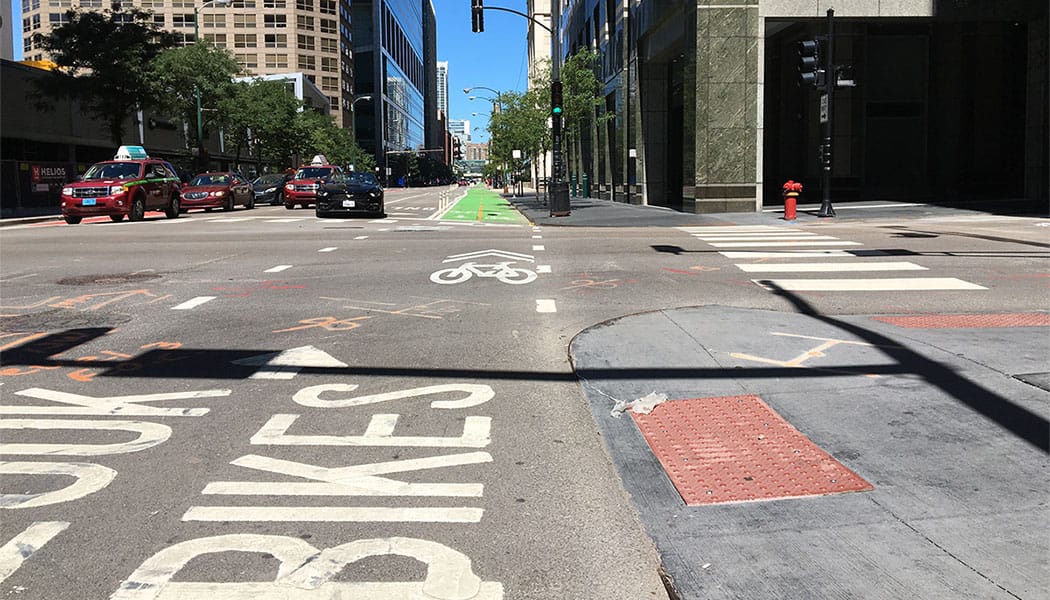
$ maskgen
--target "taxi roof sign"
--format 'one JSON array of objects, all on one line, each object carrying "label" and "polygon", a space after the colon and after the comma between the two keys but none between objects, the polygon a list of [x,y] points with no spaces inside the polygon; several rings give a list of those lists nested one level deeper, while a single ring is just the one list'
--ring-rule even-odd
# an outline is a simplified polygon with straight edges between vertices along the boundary
[{"label": "taxi roof sign", "polygon": [[311,161],[311,165],[314,166],[324,165],[328,164],[328,160],[323,154],[319,154],[314,156]]},{"label": "taxi roof sign", "polygon": [[143,146],[120,146],[114,158],[116,160],[135,160],[148,159],[149,157]]}]

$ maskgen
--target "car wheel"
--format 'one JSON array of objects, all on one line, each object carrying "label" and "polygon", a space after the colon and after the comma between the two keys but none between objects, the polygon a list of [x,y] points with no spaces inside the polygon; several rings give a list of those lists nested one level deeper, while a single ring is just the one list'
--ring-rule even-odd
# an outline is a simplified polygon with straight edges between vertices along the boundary
[{"label": "car wheel", "polygon": [[317,209],[315,209],[315,216],[318,218],[326,218],[327,214]]},{"label": "car wheel", "polygon": [[230,195],[224,200],[222,209],[227,212],[234,210],[234,199],[232,195]]},{"label": "car wheel", "polygon": [[180,213],[180,200],[178,195],[173,195],[170,200],[168,205],[165,210],[165,216],[169,219],[173,219],[178,217]]},{"label": "car wheel", "polygon": [[255,198],[253,193],[249,198],[246,204],[246,208],[250,210],[255,208]]},{"label": "car wheel", "polygon": [[133,199],[128,216],[129,220],[135,222],[144,220],[145,210],[145,202],[143,196],[140,194]]},{"label": "car wheel", "polygon": [[64,219],[67,224],[75,225],[81,223],[83,217],[75,216],[65,216]]},{"label": "car wheel", "polygon": [[271,202],[271,206],[276,206],[284,203],[283,194],[282,192],[276,192],[272,201]]},{"label": "car wheel", "polygon": [[295,208],[295,204],[285,203],[285,205],[284,205],[287,210],[292,210]]},{"label": "car wheel", "polygon": [[[120,222],[123,220],[124,216],[123,214],[113,214],[115,215],[110,215],[110,217],[111,221],[116,222]],[[78,217],[78,221],[79,223],[79,219]]]}]

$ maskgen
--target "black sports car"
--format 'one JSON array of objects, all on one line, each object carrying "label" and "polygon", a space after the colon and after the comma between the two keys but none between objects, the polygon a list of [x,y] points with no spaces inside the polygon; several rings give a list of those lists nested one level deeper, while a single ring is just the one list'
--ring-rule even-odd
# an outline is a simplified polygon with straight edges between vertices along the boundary
[{"label": "black sports car", "polygon": [[279,173],[273,173],[260,176],[252,182],[255,195],[255,203],[260,204],[279,205],[283,203],[283,190],[285,183],[291,179],[291,174]]},{"label": "black sports car", "polygon": [[366,213],[384,217],[384,191],[374,174],[365,172],[336,172],[322,179],[316,193],[316,217],[322,217]]}]

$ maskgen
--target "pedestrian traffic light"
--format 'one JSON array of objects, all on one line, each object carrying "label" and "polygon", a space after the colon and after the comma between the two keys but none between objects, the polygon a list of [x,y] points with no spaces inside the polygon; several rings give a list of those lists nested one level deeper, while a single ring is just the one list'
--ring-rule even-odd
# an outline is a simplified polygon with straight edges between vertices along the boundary
[{"label": "pedestrian traffic light", "polygon": [[799,85],[804,87],[819,88],[824,87],[825,83],[825,70],[820,67],[820,45],[818,40],[805,40],[798,43],[798,57]]},{"label": "pedestrian traffic light", "polygon": [[561,116],[563,112],[563,83],[559,80],[551,81],[551,113],[555,116]]},{"label": "pedestrian traffic light", "polygon": [[476,33],[483,32],[484,30],[483,5],[483,0],[472,0],[472,31]]}]

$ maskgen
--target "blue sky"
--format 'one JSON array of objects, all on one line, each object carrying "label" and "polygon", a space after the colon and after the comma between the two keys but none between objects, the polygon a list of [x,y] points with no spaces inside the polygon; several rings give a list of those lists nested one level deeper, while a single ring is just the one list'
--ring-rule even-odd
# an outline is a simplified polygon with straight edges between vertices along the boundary
[{"label": "blue sky", "polygon": [[[470,119],[472,127],[481,128],[472,133],[473,140],[483,142],[489,139],[487,131],[487,115],[491,110],[491,104],[480,98],[470,102],[462,90],[468,87],[482,86],[502,91],[525,91],[528,81],[527,22],[524,17],[501,11],[485,11],[485,31],[479,34],[471,31],[471,0],[433,0],[438,26],[438,60],[449,62],[449,116],[453,119]],[[527,12],[526,0],[487,0],[489,5]],[[21,15],[21,1],[13,0],[10,24],[19,26],[14,31],[20,33]],[[15,35],[14,60],[22,59],[20,36]],[[478,89],[476,96],[492,97],[493,93]]]},{"label": "blue sky", "polygon": [[[484,11],[485,31],[481,33],[471,32],[471,0],[433,0],[438,24],[438,60],[449,62],[449,110],[451,119],[471,119],[471,127],[480,127],[479,131],[472,132],[473,141],[488,141],[486,113],[491,112],[491,104],[479,98],[471,102],[462,90],[469,87],[483,86],[502,91],[525,91],[528,83],[527,19],[511,13],[488,10]],[[485,4],[526,12],[526,0],[487,0]],[[485,90],[477,90],[477,96],[493,97],[492,93]]]}]

